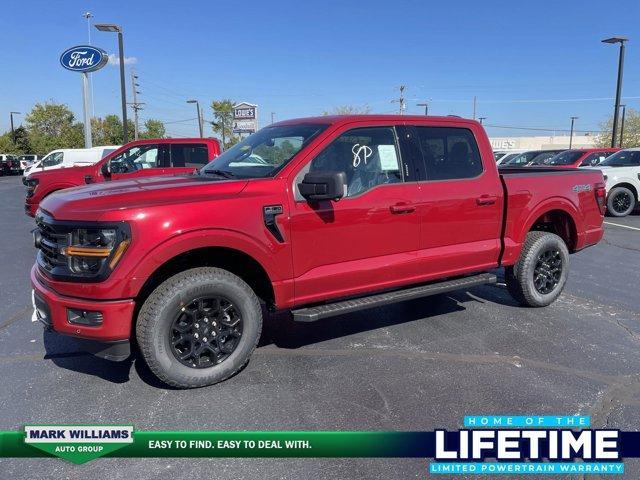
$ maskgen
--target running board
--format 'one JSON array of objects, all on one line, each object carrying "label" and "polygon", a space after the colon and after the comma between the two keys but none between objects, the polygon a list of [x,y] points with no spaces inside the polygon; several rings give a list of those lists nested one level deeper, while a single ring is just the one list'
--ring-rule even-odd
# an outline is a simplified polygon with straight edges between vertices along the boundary
[{"label": "running board", "polygon": [[399,302],[438,294],[485,284],[496,283],[497,278],[494,274],[484,273],[477,275],[410,288],[364,297],[295,310],[292,311],[294,321],[303,322],[310,322],[334,316]]}]

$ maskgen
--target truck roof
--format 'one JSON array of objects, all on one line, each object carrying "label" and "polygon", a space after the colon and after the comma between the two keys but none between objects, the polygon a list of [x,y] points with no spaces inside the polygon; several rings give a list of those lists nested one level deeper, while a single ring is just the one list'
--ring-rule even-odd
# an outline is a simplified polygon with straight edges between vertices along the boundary
[{"label": "truck roof", "polygon": [[306,123],[317,123],[335,125],[366,121],[368,122],[375,121],[379,121],[395,123],[402,122],[428,122],[432,123],[479,124],[477,121],[456,116],[436,116],[414,115],[370,114],[352,114],[348,115],[334,115],[307,117],[291,119],[275,123],[274,125],[290,125]]}]

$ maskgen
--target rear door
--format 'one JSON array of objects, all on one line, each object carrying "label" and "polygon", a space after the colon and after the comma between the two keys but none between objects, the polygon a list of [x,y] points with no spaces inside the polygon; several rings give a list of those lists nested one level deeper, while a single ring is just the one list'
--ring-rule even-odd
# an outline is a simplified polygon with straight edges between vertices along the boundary
[{"label": "rear door", "polygon": [[419,258],[420,262],[419,271],[427,279],[458,275],[471,272],[485,270],[496,266],[501,249],[501,225],[503,205],[503,189],[494,164],[482,160],[474,132],[469,128],[449,127],[407,126],[402,129],[403,153],[404,157],[412,157],[417,165],[420,178],[417,203],[417,211],[420,224]]},{"label": "rear door", "polygon": [[[417,275],[416,264],[419,235],[419,226],[415,203],[418,185],[405,175],[411,170],[402,160],[397,143],[396,131],[393,125],[369,125],[354,127],[344,126],[332,138],[295,176],[292,187],[292,201],[290,221],[296,303],[301,304],[381,289],[409,282]],[[345,196],[338,201],[307,202],[297,191],[297,185],[308,171],[345,172],[347,179]]]}]

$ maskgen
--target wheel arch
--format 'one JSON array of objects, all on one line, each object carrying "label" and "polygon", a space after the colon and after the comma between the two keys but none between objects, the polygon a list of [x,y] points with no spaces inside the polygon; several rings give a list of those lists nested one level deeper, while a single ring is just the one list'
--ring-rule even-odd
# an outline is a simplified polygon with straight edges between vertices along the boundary
[{"label": "wheel arch", "polygon": [[[609,189],[609,193],[611,193],[615,188],[622,187],[629,189],[633,194],[635,198],[636,202],[640,201],[638,190],[635,185],[629,182],[624,181],[619,183],[618,183],[613,186]],[[607,197],[608,199],[608,194]]]}]

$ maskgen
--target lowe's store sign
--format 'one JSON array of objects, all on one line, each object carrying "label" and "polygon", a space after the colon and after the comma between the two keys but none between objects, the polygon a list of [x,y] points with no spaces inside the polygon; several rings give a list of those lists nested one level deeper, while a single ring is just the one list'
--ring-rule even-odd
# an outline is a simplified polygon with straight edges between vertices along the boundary
[{"label": "lowe's store sign", "polygon": [[108,61],[108,54],[102,49],[90,46],[76,46],[68,49],[61,55],[60,60],[61,65],[66,69],[77,72],[91,72],[101,69]]}]

